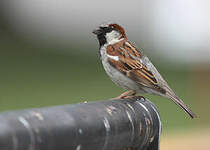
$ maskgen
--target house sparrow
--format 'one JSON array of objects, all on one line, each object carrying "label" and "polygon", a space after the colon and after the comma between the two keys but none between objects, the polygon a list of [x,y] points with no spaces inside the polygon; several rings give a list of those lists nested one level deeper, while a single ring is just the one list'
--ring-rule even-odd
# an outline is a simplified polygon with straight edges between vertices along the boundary
[{"label": "house sparrow", "polygon": [[182,108],[185,112],[189,114],[191,118],[197,117],[184,103],[181,99],[179,99],[160,74],[155,67],[148,58],[148,57],[144,55],[142,51],[136,48],[132,43],[128,41],[125,31],[120,25],[116,24],[103,24],[105,25],[100,25],[98,29],[94,30],[93,33],[97,35],[100,47],[100,57],[104,68],[106,72],[113,82],[119,86],[128,90],[117,98],[124,98],[130,95],[134,96],[138,93],[146,93],[158,95],[172,100],[176,104]]}]

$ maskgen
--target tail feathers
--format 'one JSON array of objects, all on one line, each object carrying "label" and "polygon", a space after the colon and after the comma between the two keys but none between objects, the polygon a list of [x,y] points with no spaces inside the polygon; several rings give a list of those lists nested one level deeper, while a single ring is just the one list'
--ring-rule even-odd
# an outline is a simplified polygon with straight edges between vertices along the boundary
[{"label": "tail feathers", "polygon": [[174,92],[168,92],[167,90],[166,95],[167,97],[171,99],[174,103],[181,107],[191,118],[196,118],[197,117],[195,113],[192,112],[184,103],[184,102],[175,95]]}]

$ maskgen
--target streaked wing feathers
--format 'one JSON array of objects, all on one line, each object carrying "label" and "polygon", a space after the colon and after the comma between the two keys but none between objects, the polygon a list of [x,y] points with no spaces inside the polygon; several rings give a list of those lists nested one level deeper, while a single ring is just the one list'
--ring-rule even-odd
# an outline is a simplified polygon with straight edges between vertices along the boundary
[{"label": "streaked wing feathers", "polygon": [[134,80],[138,83],[144,86],[159,90],[158,84],[156,79],[151,71],[140,61],[143,54],[139,51],[131,44],[127,40],[123,40],[123,41],[117,43],[113,45],[109,45],[107,48],[107,54],[111,56],[118,56],[119,60],[118,61],[110,58],[108,58],[108,62],[114,67],[122,73],[126,75],[133,80]]}]

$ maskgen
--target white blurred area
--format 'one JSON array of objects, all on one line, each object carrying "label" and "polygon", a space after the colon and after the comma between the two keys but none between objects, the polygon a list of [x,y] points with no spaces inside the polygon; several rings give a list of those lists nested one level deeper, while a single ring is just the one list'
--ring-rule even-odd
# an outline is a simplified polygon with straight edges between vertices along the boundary
[{"label": "white blurred area", "polygon": [[[111,0],[101,1],[97,0],[87,1],[76,0],[78,1],[66,0],[7,0],[2,3],[4,15],[13,30],[21,35],[26,39],[33,40],[39,42],[52,41],[51,44],[56,44],[70,45],[76,42],[81,44],[77,46],[89,46],[93,47],[97,44],[95,38],[91,32],[98,25],[105,22],[116,22],[124,26],[127,32],[129,39],[137,44],[139,48],[143,48],[146,53],[153,54],[158,57],[178,63],[210,63],[210,1],[206,0],[180,0],[172,1],[164,0],[150,1],[146,0],[138,1],[140,0],[127,1]],[[83,49],[86,51],[91,51],[88,49]]]}]

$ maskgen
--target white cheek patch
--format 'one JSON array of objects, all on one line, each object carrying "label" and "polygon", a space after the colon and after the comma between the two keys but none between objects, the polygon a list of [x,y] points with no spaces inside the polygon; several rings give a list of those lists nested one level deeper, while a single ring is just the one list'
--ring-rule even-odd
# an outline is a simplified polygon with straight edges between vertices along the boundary
[{"label": "white cheek patch", "polygon": [[106,39],[108,44],[113,44],[118,42],[121,41],[120,36],[121,36],[119,32],[115,31],[113,31],[109,33],[106,33]]},{"label": "white cheek patch", "polygon": [[118,56],[114,56],[110,55],[107,54],[107,56],[111,59],[116,60],[114,61],[119,61],[119,57]]}]

